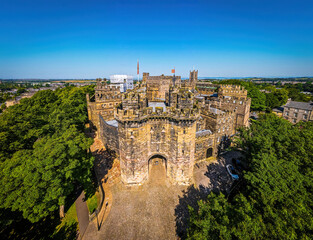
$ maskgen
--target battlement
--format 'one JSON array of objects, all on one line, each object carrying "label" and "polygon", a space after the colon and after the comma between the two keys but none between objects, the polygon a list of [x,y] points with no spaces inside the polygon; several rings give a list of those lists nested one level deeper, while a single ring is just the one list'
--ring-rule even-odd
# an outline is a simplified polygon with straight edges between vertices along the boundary
[{"label": "battlement", "polygon": [[218,95],[225,96],[234,96],[241,97],[239,96],[246,97],[247,97],[247,91],[243,86],[237,85],[221,85],[218,91]]},{"label": "battlement", "polygon": [[117,109],[115,117],[118,121],[141,121],[146,119],[155,118],[168,118],[178,120],[176,121],[183,120],[191,120],[193,121],[197,119],[200,115],[200,111],[198,108],[186,109],[179,109],[172,107],[163,107],[156,106],[152,107],[147,107],[143,109],[130,109],[126,110],[122,109]]},{"label": "battlement", "polygon": [[97,88],[96,86],[95,91],[100,90],[115,91],[120,90],[120,86],[111,85],[105,84],[100,84],[102,85],[97,85]]}]

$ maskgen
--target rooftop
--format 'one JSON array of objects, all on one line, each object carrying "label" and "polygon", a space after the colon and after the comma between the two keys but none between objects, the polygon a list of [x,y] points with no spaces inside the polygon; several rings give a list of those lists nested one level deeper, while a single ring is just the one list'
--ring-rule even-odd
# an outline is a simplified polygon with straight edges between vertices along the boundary
[{"label": "rooftop", "polygon": [[207,129],[203,129],[205,130],[201,130],[197,132],[196,133],[196,137],[204,136],[209,135],[213,134],[212,133],[212,131]]},{"label": "rooftop", "polygon": [[106,121],[107,124],[114,127],[118,127],[118,122],[115,120],[109,120],[111,121]]},{"label": "rooftop", "polygon": [[150,102],[149,101],[148,106],[153,108],[153,112],[155,112],[155,108],[158,107],[162,107],[163,108],[163,112],[166,112],[166,106],[164,102]]},{"label": "rooftop", "polygon": [[217,114],[221,114],[225,113],[225,112],[216,108],[210,107],[209,111],[212,113]]},{"label": "rooftop", "polygon": [[287,102],[287,103],[284,107],[294,108],[298,109],[309,110],[311,111],[313,108],[313,103],[311,102],[303,102],[289,101],[291,102]]}]

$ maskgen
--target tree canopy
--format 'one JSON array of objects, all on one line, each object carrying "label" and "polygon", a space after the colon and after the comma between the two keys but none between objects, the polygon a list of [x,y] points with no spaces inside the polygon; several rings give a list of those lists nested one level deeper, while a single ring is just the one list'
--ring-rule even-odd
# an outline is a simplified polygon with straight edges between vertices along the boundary
[{"label": "tree canopy", "polygon": [[66,198],[75,190],[78,185],[88,188],[91,183],[91,170],[93,166],[93,158],[88,150],[93,141],[84,134],[85,124],[87,122],[86,93],[93,91],[91,86],[81,88],[68,87],[54,91],[49,90],[37,92],[31,99],[22,99],[21,103],[8,108],[0,117],[0,181],[2,187],[0,191],[0,207],[22,212],[24,217],[33,222],[37,221],[57,210],[60,205],[64,205]]},{"label": "tree canopy", "polygon": [[242,129],[236,141],[237,148],[244,152],[246,169],[238,192],[226,197],[222,194],[211,193],[205,201],[199,202],[199,210],[190,209],[191,214],[188,232],[188,239],[313,239],[313,233],[313,171],[313,122],[300,123],[294,126],[287,121],[272,114],[266,114],[261,116],[259,121],[253,122],[250,129]]}]

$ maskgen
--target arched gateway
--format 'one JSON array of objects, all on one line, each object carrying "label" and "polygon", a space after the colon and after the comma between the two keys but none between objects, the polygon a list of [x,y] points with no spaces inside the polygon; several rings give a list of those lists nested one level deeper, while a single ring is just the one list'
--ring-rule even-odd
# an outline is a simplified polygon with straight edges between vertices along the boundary
[{"label": "arched gateway", "polygon": [[167,162],[166,158],[162,155],[158,154],[156,154],[149,158],[148,163],[148,178],[149,182],[154,183],[164,183],[165,180],[167,176]]}]

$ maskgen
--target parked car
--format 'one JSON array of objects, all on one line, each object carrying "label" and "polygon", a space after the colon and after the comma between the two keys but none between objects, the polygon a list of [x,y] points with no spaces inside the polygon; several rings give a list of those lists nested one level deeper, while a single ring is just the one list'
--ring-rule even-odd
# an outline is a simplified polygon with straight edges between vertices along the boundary
[{"label": "parked car", "polygon": [[235,180],[239,180],[239,176],[237,172],[234,167],[230,164],[229,163],[226,167],[227,171],[234,181]]}]

